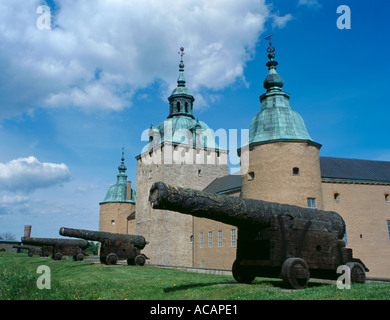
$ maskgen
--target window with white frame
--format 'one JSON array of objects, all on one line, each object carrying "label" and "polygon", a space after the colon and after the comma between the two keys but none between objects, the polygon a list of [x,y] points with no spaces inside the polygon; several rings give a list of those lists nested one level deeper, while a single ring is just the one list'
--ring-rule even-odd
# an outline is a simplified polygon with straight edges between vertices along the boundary
[{"label": "window with white frame", "polygon": [[214,247],[213,246],[213,233],[211,230],[208,234],[209,249],[210,248]]},{"label": "window with white frame", "polygon": [[222,230],[219,230],[218,233],[218,247],[222,247]]},{"label": "window with white frame", "polygon": [[316,205],[316,198],[307,198],[307,207],[310,208],[314,209],[317,208]]},{"label": "window with white frame", "polygon": [[204,236],[203,232],[200,232],[200,248],[203,248],[204,246]]},{"label": "window with white frame", "polygon": [[390,220],[387,220],[387,225],[388,229],[389,239],[390,241]]},{"label": "window with white frame", "polygon": [[232,247],[236,247],[236,238],[237,240],[236,233],[236,229],[232,229],[231,232],[231,245]]}]

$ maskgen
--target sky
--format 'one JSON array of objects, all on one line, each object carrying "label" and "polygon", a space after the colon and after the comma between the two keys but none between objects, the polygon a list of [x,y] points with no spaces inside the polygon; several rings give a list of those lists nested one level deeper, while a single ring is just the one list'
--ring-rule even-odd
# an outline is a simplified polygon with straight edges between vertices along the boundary
[{"label": "sky", "polygon": [[[32,237],[59,237],[59,227],[66,227],[99,230],[99,202],[103,201],[109,186],[115,184],[123,146],[128,178],[135,187],[136,157],[147,143],[142,137],[143,131],[166,120],[169,112],[168,97],[177,84],[180,46],[185,48],[184,60],[186,84],[195,98],[194,115],[214,129],[237,130],[239,136],[248,130],[253,116],[260,111],[259,96],[264,93],[263,82],[267,74],[267,36],[271,33],[279,74],[284,80],[283,90],[290,93],[290,106],[301,115],[313,140],[321,144],[320,156],[390,161],[389,126],[390,117],[389,94],[390,52],[390,30],[387,15],[390,5],[387,1],[317,0],[104,0],[67,1],[0,0],[0,234],[11,233],[18,239],[23,236],[24,225],[32,224]],[[348,25],[348,11],[336,11],[343,4],[350,9],[350,28],[338,28]],[[229,146],[232,163],[240,142]]]}]

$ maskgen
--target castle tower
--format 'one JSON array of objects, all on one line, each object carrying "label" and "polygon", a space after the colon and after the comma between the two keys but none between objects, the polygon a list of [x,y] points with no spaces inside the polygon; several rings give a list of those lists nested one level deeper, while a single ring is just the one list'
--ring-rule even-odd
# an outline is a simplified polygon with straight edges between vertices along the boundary
[{"label": "castle tower", "polygon": [[242,175],[242,182],[241,197],[250,198],[314,208],[323,209],[319,152],[321,145],[312,140],[300,115],[291,108],[289,102],[289,94],[281,90],[284,82],[275,69],[278,64],[275,60],[274,48],[271,43],[271,37],[267,37],[271,44],[267,50],[269,60],[266,64],[269,72],[263,84],[266,92],[260,96],[261,111],[254,116],[251,122],[249,136],[249,148],[241,153],[241,159],[248,159],[248,171]]},{"label": "castle tower", "polygon": [[135,234],[135,229],[134,217],[135,215],[135,192],[131,187],[131,181],[127,181],[126,169],[127,169],[124,163],[124,151],[122,151],[121,163],[118,167],[117,183],[108,189],[104,200],[100,204],[99,231],[127,234]]},{"label": "castle tower", "polygon": [[202,189],[217,178],[226,175],[228,171],[227,150],[221,150],[215,142],[214,132],[202,121],[195,119],[193,112],[193,104],[195,100],[186,86],[186,81],[184,77],[184,48],[181,48],[179,53],[181,57],[179,65],[179,76],[177,82],[177,86],[169,97],[169,111],[167,119],[156,127],[151,126],[149,132],[149,143],[136,158],[137,162],[136,182],[137,190],[136,200],[137,204],[136,215],[136,233],[144,236],[150,242],[143,251],[150,259],[150,263],[163,265],[186,266],[193,266],[194,256],[193,246],[194,230],[194,218],[180,213],[161,210],[153,210],[148,200],[150,188],[155,181],[162,181],[177,186]]}]

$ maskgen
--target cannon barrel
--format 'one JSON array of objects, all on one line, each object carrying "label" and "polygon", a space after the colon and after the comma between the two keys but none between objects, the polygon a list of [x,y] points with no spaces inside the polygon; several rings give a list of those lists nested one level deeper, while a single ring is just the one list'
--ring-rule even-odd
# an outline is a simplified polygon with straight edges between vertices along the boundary
[{"label": "cannon barrel", "polygon": [[207,218],[241,228],[258,229],[262,229],[270,226],[272,217],[277,216],[286,216],[292,219],[297,218],[308,220],[315,220],[329,223],[331,231],[336,232],[339,239],[343,238],[345,231],[345,223],[342,217],[336,212],[305,208],[297,206],[264,201],[216,194],[198,190],[171,186],[162,182],[155,182],[150,189],[149,199],[153,209],[160,209],[180,212],[181,213],[203,218]]},{"label": "cannon barrel", "polygon": [[89,245],[88,241],[80,239],[72,239],[50,238],[46,238],[26,237],[22,237],[21,240],[23,244],[41,246],[56,246],[60,245],[73,246],[77,246],[83,249],[87,248]]},{"label": "cannon barrel", "polygon": [[61,227],[59,231],[60,235],[79,238],[94,241],[103,242],[107,240],[116,241],[122,241],[131,243],[137,248],[141,250],[145,247],[147,243],[144,237],[139,235],[133,235],[113,233],[106,232],[77,229]]}]

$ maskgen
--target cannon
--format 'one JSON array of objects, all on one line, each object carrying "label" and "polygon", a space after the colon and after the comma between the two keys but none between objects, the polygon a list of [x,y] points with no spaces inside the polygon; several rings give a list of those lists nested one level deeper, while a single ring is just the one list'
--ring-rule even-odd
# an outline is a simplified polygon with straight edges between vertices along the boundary
[{"label": "cannon", "polygon": [[12,247],[17,249],[19,250],[16,252],[21,252],[21,250],[27,250],[29,258],[30,256],[31,258],[34,254],[35,255],[43,256],[43,252],[42,247],[37,246],[21,245],[15,245]]},{"label": "cannon", "polygon": [[236,257],[232,267],[232,273],[235,280],[241,283],[250,283],[258,276],[262,277],[281,278],[287,286],[297,289],[305,288],[311,276],[320,279],[338,279],[337,270],[340,265],[349,266],[351,283],[356,282],[365,282],[368,269],[361,260],[353,257],[352,249],[347,248],[343,239],[346,226],[342,217],[337,212],[305,208],[297,206],[209,193],[202,191],[171,186],[161,182],[156,182],[151,186],[149,198],[153,209],[160,209],[174,211],[198,217],[205,218],[236,226],[238,230]]},{"label": "cannon", "polygon": [[21,240],[24,245],[42,246],[42,251],[41,256],[48,256],[52,255],[53,260],[61,260],[63,256],[73,256],[75,261],[81,261],[84,259],[85,253],[84,251],[89,245],[88,241],[80,239],[72,239],[50,238],[21,237]]},{"label": "cannon", "polygon": [[112,265],[116,264],[118,260],[127,260],[127,265],[134,265],[143,266],[148,258],[147,256],[141,253],[141,251],[146,245],[148,243],[143,236],[113,233],[78,229],[61,227],[59,233],[64,236],[75,237],[92,241],[97,241],[101,243],[100,254],[100,262],[108,265]]}]

